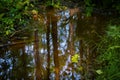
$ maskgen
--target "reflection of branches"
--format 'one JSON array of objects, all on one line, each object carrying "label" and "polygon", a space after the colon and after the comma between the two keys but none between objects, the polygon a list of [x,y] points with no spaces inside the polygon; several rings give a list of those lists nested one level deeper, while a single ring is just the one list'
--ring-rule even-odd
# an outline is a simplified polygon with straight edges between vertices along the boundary
[{"label": "reflection of branches", "polygon": [[17,33],[24,31],[25,30],[30,28],[27,27],[19,30],[17,30],[10,35],[10,39],[11,38]]},{"label": "reflection of branches", "polygon": [[68,17],[70,18],[63,19],[61,26],[67,25],[71,20],[73,17],[73,16]]},{"label": "reflection of branches", "polygon": [[59,59],[58,55],[59,51],[58,53],[58,48],[57,35],[57,22],[53,22],[52,25],[52,37],[53,41],[52,39],[53,43],[53,47],[54,59],[55,67],[55,71],[56,75],[55,80],[59,80],[59,61],[58,57]]},{"label": "reflection of branches", "polygon": [[12,37],[17,33],[22,31],[23,30],[20,30],[16,31],[10,35],[10,39]]},{"label": "reflection of branches", "polygon": [[18,42],[14,42],[2,45],[0,45],[0,47],[10,46],[20,44],[24,44],[29,41],[20,41]]}]

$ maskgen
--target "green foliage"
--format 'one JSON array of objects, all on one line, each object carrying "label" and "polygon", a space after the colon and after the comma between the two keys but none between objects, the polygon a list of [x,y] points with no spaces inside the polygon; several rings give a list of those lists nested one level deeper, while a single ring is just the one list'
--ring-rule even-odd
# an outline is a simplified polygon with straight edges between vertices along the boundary
[{"label": "green foliage", "polygon": [[120,79],[120,62],[119,64],[120,58],[120,53],[119,55],[120,49],[120,26],[113,25],[109,25],[108,28],[108,29],[105,36],[103,38],[100,45],[99,46],[98,50],[100,54],[100,56],[98,58],[98,63],[101,65],[97,68],[99,69],[104,72],[102,74],[97,76],[97,80],[116,80]]},{"label": "green foliage", "polygon": [[93,11],[93,7],[91,6],[87,7],[86,8],[86,15],[87,17],[91,16],[91,14]]},{"label": "green foliage", "polygon": [[46,6],[53,6],[55,8],[60,9],[61,8],[60,4],[60,0],[54,1],[56,0],[49,0],[46,2]]},{"label": "green foliage", "polygon": [[[91,16],[91,14],[93,11],[93,9],[95,13],[96,12],[103,11],[101,12],[104,13],[110,11],[112,13],[118,13],[119,12],[120,14],[120,3],[119,5],[120,1],[118,0],[117,1],[111,0],[84,0],[85,8],[86,17],[87,16]],[[98,10],[99,11],[97,11],[97,10]]]},{"label": "green foliage", "polygon": [[50,5],[54,6],[56,4],[54,0],[49,0],[46,2],[46,6],[50,6]]},{"label": "green foliage", "polygon": [[19,0],[21,1],[17,0],[0,0],[0,32],[1,30],[0,35],[3,40],[6,38],[7,38],[14,32],[18,29],[25,27],[25,26],[29,21],[29,12],[28,12],[30,4],[29,6],[29,0]]},{"label": "green foliage", "polygon": [[85,0],[85,12],[87,17],[91,16],[92,11],[93,13],[93,8],[94,4],[92,4],[91,0]]},{"label": "green foliage", "polygon": [[115,8],[117,8],[115,9],[119,11],[120,14],[120,5],[114,5]]}]

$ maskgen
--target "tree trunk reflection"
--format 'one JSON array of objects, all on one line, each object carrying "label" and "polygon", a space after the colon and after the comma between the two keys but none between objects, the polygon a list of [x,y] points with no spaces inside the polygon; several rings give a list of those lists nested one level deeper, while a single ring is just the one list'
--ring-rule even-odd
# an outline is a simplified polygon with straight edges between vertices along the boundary
[{"label": "tree trunk reflection", "polygon": [[[55,73],[56,75],[55,80],[59,80],[59,61],[58,52],[58,48],[57,35],[58,37],[57,31],[57,18],[54,16],[53,15],[51,19],[52,23],[52,37],[53,47],[54,59],[55,69]],[[56,20],[52,20],[52,19],[56,19]]]},{"label": "tree trunk reflection", "polygon": [[23,62],[22,65],[23,69],[24,69],[21,75],[21,77],[24,77],[24,79],[27,79],[27,74],[28,76],[27,71],[27,59],[26,61],[27,57],[26,59],[27,55],[25,53],[25,44],[22,48],[22,56],[21,54],[22,62]]},{"label": "tree trunk reflection", "polygon": [[49,78],[50,74],[50,25],[49,27],[50,23],[50,22],[47,21],[47,31],[46,35],[47,45],[47,64],[48,62],[47,69],[47,79],[50,80]]},{"label": "tree trunk reflection", "polygon": [[38,34],[38,30],[35,30],[35,34],[34,32],[35,36],[34,34],[35,38],[34,49],[35,54],[34,52],[35,64],[36,68],[35,69],[35,80],[42,80],[41,72],[42,74],[41,67],[40,59],[39,52],[39,43]]},{"label": "tree trunk reflection", "polygon": [[[79,42],[79,46],[80,58],[80,65],[82,69],[84,67],[83,62],[83,42],[82,38]],[[84,70],[85,69],[81,70],[81,80],[84,80]]]},{"label": "tree trunk reflection", "polygon": [[[53,6],[49,6],[46,9],[49,12],[47,13],[47,20],[48,20],[48,24],[47,24],[49,26],[48,29],[49,29],[49,27],[51,27],[52,26],[51,34],[52,34],[52,43],[53,43],[54,64],[55,64],[55,80],[59,80],[59,57],[58,57],[58,54],[59,52],[58,52],[58,43],[57,40],[58,38],[57,37],[58,37],[58,34],[57,34],[57,17],[55,15],[54,7]],[[49,32],[49,30],[48,31]],[[47,34],[48,35],[48,34]],[[47,43],[48,43],[48,42]],[[47,44],[48,45],[48,44]],[[49,50],[49,49],[48,49]],[[49,55],[48,56],[49,56]]]},{"label": "tree trunk reflection", "polygon": [[[74,47],[74,25],[73,21],[75,20],[72,19],[74,14],[75,9],[70,9],[70,14],[71,18],[69,24],[69,35],[70,39],[69,37],[69,43],[71,45],[69,45],[71,57],[72,56],[75,54]],[[72,80],[76,79],[75,78],[73,73],[75,72],[72,72]],[[71,66],[74,70],[74,64],[71,64]]]}]

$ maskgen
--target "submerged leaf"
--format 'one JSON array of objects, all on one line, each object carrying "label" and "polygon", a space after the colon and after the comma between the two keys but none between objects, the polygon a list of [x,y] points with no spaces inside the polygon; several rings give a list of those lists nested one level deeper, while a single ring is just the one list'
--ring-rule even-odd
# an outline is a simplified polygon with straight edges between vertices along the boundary
[{"label": "submerged leaf", "polygon": [[74,63],[78,63],[79,56],[80,55],[76,54],[72,56],[72,62]]},{"label": "submerged leaf", "polygon": [[79,68],[80,71],[83,71],[83,67],[81,65]]}]

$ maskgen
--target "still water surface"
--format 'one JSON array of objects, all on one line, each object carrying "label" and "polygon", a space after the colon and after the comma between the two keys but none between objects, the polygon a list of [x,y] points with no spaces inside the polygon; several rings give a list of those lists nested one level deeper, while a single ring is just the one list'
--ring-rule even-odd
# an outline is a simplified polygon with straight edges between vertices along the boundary
[{"label": "still water surface", "polygon": [[[104,29],[107,19],[105,16],[96,14],[90,17],[85,17],[85,15],[77,8],[73,8],[75,9],[70,9],[56,13],[54,10],[50,10],[48,9],[43,16],[44,18],[43,25],[40,25],[39,20],[35,20],[34,22],[29,25],[31,25],[35,26],[35,29],[28,33],[32,35],[32,38],[25,40],[14,41],[15,44],[3,47],[0,47],[0,80],[83,80],[83,79],[87,80],[92,80],[94,79],[95,71],[94,72],[95,66],[95,62],[94,60],[96,56],[96,43],[99,43],[99,36],[104,34]],[[77,54],[78,57],[76,57],[75,62],[71,59]]]}]

